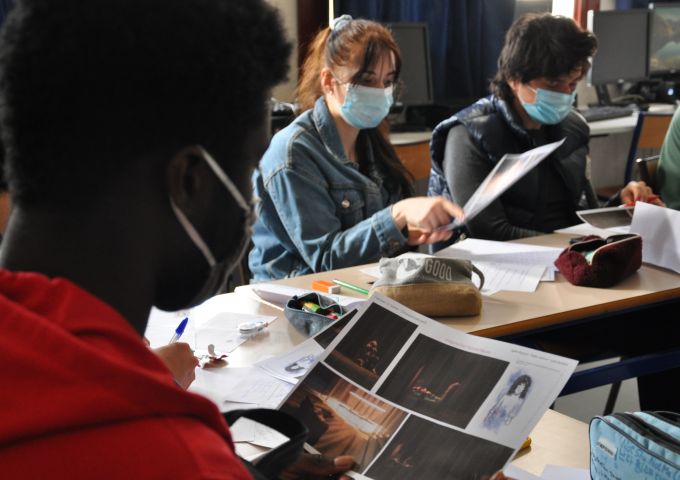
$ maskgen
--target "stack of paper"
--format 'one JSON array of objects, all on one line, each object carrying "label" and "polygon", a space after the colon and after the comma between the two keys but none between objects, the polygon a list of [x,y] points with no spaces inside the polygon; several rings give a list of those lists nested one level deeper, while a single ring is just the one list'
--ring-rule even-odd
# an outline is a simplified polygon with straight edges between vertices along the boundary
[{"label": "stack of paper", "polygon": [[436,253],[436,256],[471,260],[483,273],[485,277],[485,283],[481,293],[489,295],[501,290],[528,292],[535,291],[540,281],[553,281],[555,269],[554,262],[563,249],[518,243],[503,242],[475,239],[466,239]]},{"label": "stack of paper", "polygon": [[502,469],[511,459],[561,390],[576,366],[576,361],[504,342],[464,334],[418,314],[379,294],[374,294],[364,308],[334,338],[321,356],[320,360],[296,386],[280,408],[305,423],[310,432],[308,442],[313,449],[328,456],[352,455],[356,462],[355,472],[374,480],[437,478],[482,478]]}]

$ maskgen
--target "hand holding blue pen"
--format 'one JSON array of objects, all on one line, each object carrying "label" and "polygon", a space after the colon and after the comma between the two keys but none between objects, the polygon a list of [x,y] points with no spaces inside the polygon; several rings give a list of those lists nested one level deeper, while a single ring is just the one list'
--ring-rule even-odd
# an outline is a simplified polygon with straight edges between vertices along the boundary
[{"label": "hand holding blue pen", "polygon": [[188,322],[188,317],[185,317],[180,323],[177,327],[174,334],[170,340],[168,344],[172,344],[178,341],[184,332]]}]

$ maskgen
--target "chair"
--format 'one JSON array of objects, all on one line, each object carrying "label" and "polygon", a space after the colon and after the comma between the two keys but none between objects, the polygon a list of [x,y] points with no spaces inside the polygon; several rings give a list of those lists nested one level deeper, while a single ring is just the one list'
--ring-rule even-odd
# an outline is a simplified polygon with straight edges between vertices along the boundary
[{"label": "chair", "polygon": [[660,155],[654,155],[654,156],[636,159],[636,164],[640,180],[644,181],[656,193],[658,193],[657,171]]},{"label": "chair", "polygon": [[608,186],[597,188],[597,196],[602,200],[606,200],[617,192],[633,179],[634,164],[636,158],[641,158],[655,155],[659,153],[672,118],[673,114],[667,113],[639,112],[637,121],[627,159],[623,181],[621,185]]}]

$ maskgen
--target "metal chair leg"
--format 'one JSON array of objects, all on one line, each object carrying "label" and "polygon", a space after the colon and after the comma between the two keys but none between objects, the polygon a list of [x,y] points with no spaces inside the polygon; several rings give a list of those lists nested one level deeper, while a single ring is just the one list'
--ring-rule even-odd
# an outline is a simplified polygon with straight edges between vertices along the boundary
[{"label": "metal chair leg", "polygon": [[608,415],[612,413],[614,409],[621,386],[621,382],[615,382],[617,383],[612,383],[605,407],[603,415]]}]

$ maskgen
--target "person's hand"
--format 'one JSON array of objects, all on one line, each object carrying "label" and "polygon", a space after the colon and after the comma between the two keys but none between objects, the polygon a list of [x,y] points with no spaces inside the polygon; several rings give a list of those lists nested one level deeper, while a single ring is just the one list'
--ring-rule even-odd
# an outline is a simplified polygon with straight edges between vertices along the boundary
[{"label": "person's hand", "polygon": [[436,228],[451,223],[453,218],[463,218],[463,211],[458,205],[442,197],[415,197],[402,200],[394,204],[392,208],[392,215],[398,228],[408,227],[409,233],[408,244],[413,246],[425,243],[433,243],[446,240],[452,236],[452,231],[433,232]]},{"label": "person's hand", "polygon": [[303,453],[295,464],[285,471],[280,477],[284,480],[291,480],[296,479],[307,480],[335,478],[342,480],[351,480],[350,477],[341,474],[352,468],[355,464],[354,459],[350,456],[340,456],[333,458],[318,454]]},{"label": "person's hand", "polygon": [[195,378],[195,369],[198,365],[198,360],[194,355],[188,344],[177,342],[154,349],[153,350],[165,364],[171,372],[177,383],[184,389],[188,388]]},{"label": "person's hand", "polygon": [[666,206],[659,196],[654,194],[651,188],[643,181],[635,182],[637,181],[631,181],[620,192],[621,203],[624,205],[634,203],[638,201],[646,202],[660,206]]}]

